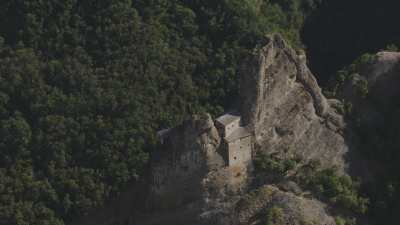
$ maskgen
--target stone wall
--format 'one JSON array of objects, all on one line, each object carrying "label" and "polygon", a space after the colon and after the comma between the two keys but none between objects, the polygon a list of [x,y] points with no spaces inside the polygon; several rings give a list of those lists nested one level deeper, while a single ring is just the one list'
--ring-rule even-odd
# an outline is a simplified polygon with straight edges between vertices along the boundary
[{"label": "stone wall", "polygon": [[236,120],[226,126],[225,127],[225,135],[226,137],[233,133],[240,125],[240,119],[238,120]]},{"label": "stone wall", "polygon": [[229,154],[228,165],[231,166],[246,166],[251,160],[252,139],[250,135],[249,137],[242,138],[230,143],[229,144]]}]

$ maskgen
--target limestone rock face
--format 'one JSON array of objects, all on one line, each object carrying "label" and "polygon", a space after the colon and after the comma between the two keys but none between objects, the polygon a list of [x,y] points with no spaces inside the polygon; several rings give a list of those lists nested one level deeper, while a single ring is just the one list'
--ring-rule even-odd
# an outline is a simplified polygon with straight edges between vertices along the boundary
[{"label": "limestone rock face", "polygon": [[337,166],[341,169],[345,169],[346,165],[344,158],[348,148],[342,135],[345,126],[342,116],[338,114],[332,106],[338,103],[334,100],[327,100],[323,95],[314,77],[307,67],[304,55],[297,55],[295,51],[287,45],[280,35],[267,36],[267,45],[256,51],[244,64],[241,71],[241,115],[246,124],[254,131],[255,141],[261,151],[283,154],[298,154],[307,161],[313,159],[320,160],[323,166]]}]

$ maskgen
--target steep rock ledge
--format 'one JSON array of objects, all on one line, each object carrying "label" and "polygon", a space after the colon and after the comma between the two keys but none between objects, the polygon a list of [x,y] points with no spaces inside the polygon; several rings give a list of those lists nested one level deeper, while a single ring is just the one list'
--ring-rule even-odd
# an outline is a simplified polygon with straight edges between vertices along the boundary
[{"label": "steep rock ledge", "polygon": [[323,95],[314,77],[307,67],[304,55],[299,55],[284,41],[280,35],[272,35],[266,37],[268,44],[260,49],[256,50],[252,56],[244,62],[241,72],[241,115],[246,124],[254,131],[255,141],[261,151],[286,155],[295,154],[300,156],[307,161],[315,159],[320,161],[324,167],[335,166],[342,170],[346,169],[345,155],[348,151],[348,147],[343,136],[345,125],[342,118],[331,105],[337,104],[337,100],[327,100]]}]

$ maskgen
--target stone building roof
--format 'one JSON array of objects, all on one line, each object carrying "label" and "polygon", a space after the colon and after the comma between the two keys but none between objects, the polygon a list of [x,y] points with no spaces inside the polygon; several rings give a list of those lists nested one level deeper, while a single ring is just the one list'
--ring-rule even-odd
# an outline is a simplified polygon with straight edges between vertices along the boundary
[{"label": "stone building roof", "polygon": [[224,139],[229,143],[235,141],[239,139],[244,138],[250,136],[251,136],[251,134],[246,127],[238,127],[234,132]]},{"label": "stone building roof", "polygon": [[167,136],[172,129],[170,128],[166,129],[159,130],[157,133],[157,135],[159,138],[163,138]]},{"label": "stone building roof", "polygon": [[240,120],[240,114],[236,112],[229,112],[217,118],[216,121],[225,126],[237,120]]}]

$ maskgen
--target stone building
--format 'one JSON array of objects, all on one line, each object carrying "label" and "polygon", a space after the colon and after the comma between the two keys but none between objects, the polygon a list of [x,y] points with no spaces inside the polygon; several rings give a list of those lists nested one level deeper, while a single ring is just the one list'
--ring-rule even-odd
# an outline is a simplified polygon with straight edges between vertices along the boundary
[{"label": "stone building", "polygon": [[157,132],[157,136],[161,144],[164,144],[166,140],[167,139],[169,134],[171,130],[171,128],[167,129],[163,129]]},{"label": "stone building", "polygon": [[216,119],[215,125],[224,141],[225,146],[227,155],[226,154],[227,162],[228,166],[245,166],[251,161],[252,143],[252,136],[246,127],[241,126],[241,119],[240,114],[234,112],[230,112],[223,115]]}]

